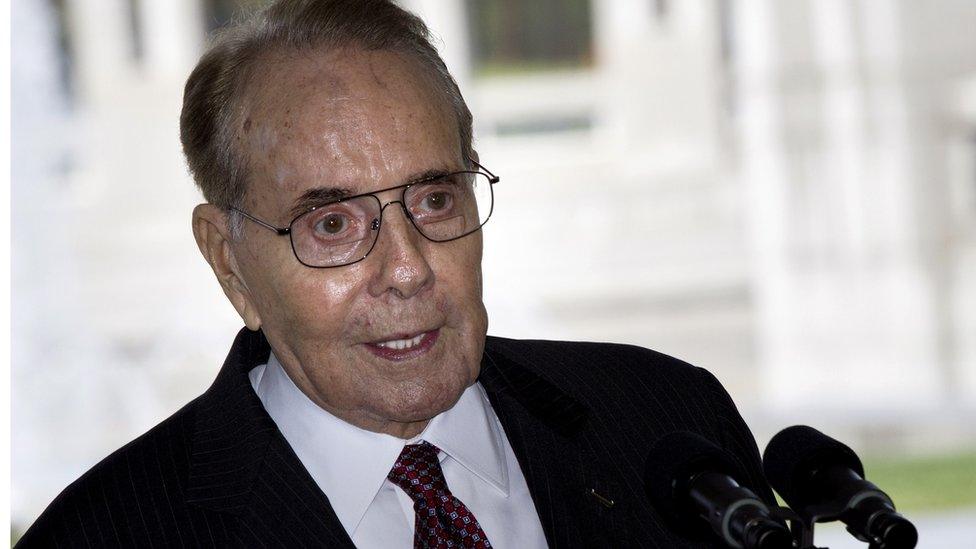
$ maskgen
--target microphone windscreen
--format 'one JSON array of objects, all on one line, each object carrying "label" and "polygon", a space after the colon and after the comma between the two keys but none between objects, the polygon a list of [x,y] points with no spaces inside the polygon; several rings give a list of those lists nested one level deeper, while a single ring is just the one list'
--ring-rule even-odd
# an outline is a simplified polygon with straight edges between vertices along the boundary
[{"label": "microphone windscreen", "polygon": [[655,443],[648,454],[644,473],[645,489],[650,500],[655,509],[670,522],[672,527],[690,533],[701,529],[692,522],[694,515],[684,508],[688,494],[689,484],[694,477],[703,472],[712,472],[725,474],[733,478],[744,478],[734,461],[724,450],[700,435],[687,431],[677,431],[664,436]]},{"label": "microphone windscreen", "polygon": [[763,469],[769,483],[782,497],[791,508],[798,510],[817,503],[812,499],[817,492],[810,483],[817,472],[827,467],[836,466],[847,467],[863,478],[864,474],[862,464],[854,451],[842,443],[809,426],[797,425],[784,429],[774,436],[767,446],[763,455]]}]

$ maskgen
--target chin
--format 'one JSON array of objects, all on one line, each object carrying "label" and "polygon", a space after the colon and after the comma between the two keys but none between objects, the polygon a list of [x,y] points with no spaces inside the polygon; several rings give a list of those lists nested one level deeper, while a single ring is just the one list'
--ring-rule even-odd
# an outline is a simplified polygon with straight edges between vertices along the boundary
[{"label": "chin", "polygon": [[452,407],[457,401],[466,388],[473,383],[462,383],[459,379],[457,384],[449,384],[439,383],[432,386],[413,386],[411,390],[407,390],[400,394],[398,399],[393,404],[390,417],[394,417],[401,422],[412,422],[428,420]]}]

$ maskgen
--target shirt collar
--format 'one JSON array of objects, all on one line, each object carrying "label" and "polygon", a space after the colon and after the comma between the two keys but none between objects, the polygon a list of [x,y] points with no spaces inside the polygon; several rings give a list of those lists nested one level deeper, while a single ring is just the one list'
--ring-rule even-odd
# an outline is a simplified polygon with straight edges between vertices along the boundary
[{"label": "shirt collar", "polygon": [[442,449],[441,460],[449,456],[480,479],[507,496],[509,492],[508,472],[503,439],[504,435],[482,387],[477,383],[467,388],[452,408],[434,417],[421,434],[409,441],[388,435],[363,430],[337,418],[314,403],[292,382],[272,351],[266,366],[253,369],[250,373],[251,384],[267,411],[314,480],[327,496],[339,520],[350,535],[355,531],[369,506],[385,482],[388,473],[405,444],[426,440]]},{"label": "shirt collar", "polygon": [[435,445],[469,471],[484,481],[507,497],[509,493],[509,482],[503,435],[501,427],[480,384],[476,383],[465,390],[455,405],[450,409],[434,417],[418,438],[425,440]]}]

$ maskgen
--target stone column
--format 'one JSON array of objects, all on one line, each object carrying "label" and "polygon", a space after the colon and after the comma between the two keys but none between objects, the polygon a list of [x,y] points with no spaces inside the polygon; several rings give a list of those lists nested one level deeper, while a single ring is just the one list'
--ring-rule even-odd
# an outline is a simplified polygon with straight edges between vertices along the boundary
[{"label": "stone column", "polygon": [[875,410],[935,405],[940,397],[938,336],[939,316],[926,260],[918,251],[920,224],[918,203],[913,200],[913,168],[918,152],[912,151],[903,82],[897,74],[900,59],[897,14],[892,1],[871,2],[859,12],[856,5],[839,0],[796,4],[754,0],[741,3],[737,30],[743,154],[743,180],[749,190],[749,212],[753,229],[757,331],[766,403],[775,409]]}]

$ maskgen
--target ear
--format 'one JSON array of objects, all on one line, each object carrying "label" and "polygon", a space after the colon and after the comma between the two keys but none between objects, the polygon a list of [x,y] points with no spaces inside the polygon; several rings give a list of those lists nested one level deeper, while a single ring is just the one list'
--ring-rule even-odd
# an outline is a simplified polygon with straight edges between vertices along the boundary
[{"label": "ear", "polygon": [[234,252],[233,241],[227,221],[227,215],[223,210],[211,204],[200,204],[193,209],[192,226],[194,237],[203,256],[212,269],[225,294],[249,329],[257,331],[261,326],[261,319],[250,293],[240,271]]}]

